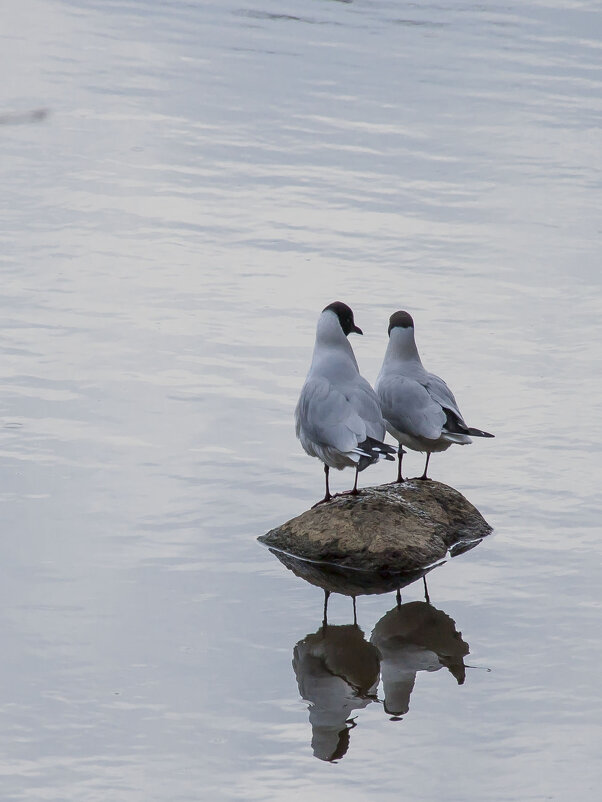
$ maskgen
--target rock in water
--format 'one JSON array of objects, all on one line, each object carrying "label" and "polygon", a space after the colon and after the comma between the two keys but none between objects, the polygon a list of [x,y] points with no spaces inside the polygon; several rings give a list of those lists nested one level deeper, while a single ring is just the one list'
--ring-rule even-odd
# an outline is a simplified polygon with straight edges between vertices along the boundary
[{"label": "rock in water", "polygon": [[403,483],[364,488],[358,496],[342,495],[307,511],[260,537],[260,541],[270,547],[306,560],[327,562],[351,569],[398,572],[421,569],[443,558],[451,549],[457,553],[490,533],[492,529],[477,510],[461,493],[449,486],[435,481],[409,480]]}]

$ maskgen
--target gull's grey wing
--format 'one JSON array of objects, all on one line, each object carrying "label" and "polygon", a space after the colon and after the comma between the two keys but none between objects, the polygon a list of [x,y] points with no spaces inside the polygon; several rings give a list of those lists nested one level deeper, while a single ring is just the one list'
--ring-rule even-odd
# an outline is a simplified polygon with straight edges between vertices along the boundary
[{"label": "gull's grey wing", "polygon": [[433,374],[427,374],[427,378],[424,385],[431,397],[443,407],[450,410],[464,423],[463,419],[455,398],[452,392],[443,379]]},{"label": "gull's grey wing", "polygon": [[410,436],[436,440],[441,436],[442,429],[446,421],[446,415],[440,404],[432,398],[426,387],[414,380],[398,375],[382,378],[378,383],[377,389],[383,416],[390,424],[395,429]]},{"label": "gull's grey wing", "polygon": [[327,379],[320,377],[308,379],[304,385],[295,412],[297,437],[302,431],[305,438],[321,446],[333,447],[344,454],[356,448],[359,442],[363,442],[366,437],[366,425],[344,394],[333,387]]},{"label": "gull's grey wing", "polygon": [[349,402],[364,422],[368,436],[380,441],[384,439],[386,430],[379,400],[371,385],[362,377],[358,375],[357,379],[351,385],[341,388]]}]

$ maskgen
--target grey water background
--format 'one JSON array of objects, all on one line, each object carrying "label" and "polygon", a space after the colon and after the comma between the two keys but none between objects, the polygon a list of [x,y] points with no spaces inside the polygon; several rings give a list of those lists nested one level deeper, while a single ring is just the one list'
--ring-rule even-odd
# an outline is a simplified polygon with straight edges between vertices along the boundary
[{"label": "grey water background", "polygon": [[[602,433],[600,211],[601,203],[602,7],[596,2],[410,3],[387,0],[227,0],[208,2],[23,0],[0,10],[0,114],[49,109],[36,124],[0,124],[2,291],[0,429],[0,797],[4,800],[440,800],[594,800],[602,780],[600,456]],[[322,626],[322,593],[285,570],[254,538],[309,507],[323,493],[322,465],[304,454],[294,436],[292,412],[309,363],[317,315],[336,298],[350,303],[366,336],[352,340],[363,375],[374,382],[384,353],[388,315],[400,307],[412,311],[424,363],[450,383],[469,423],[496,433],[496,438],[432,457],[430,475],[463,491],[496,529],[493,537],[429,575],[430,602],[454,623],[470,650],[464,685],[447,670],[419,670],[406,715],[391,721],[378,684],[373,699],[351,713],[346,754],[335,763],[315,758],[308,712],[292,663]],[[358,621],[365,643],[396,601],[392,594],[358,598]],[[351,599],[334,596],[328,614],[333,626],[352,624]],[[361,474],[363,485],[390,481],[395,468],[384,463]],[[403,589],[403,603],[422,600],[421,583]],[[413,476],[422,470],[422,456],[410,453],[405,462]],[[336,491],[351,486],[352,473],[333,475]]]}]

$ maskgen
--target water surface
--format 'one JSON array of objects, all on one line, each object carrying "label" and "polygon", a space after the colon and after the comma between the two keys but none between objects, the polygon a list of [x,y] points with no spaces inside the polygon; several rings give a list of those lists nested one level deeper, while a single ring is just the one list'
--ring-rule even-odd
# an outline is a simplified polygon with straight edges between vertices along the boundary
[{"label": "water surface", "polygon": [[[537,0],[499,4],[240,0],[187,3],[26,0],[1,13],[2,318],[0,632],[3,645],[0,783],[5,800],[394,800],[465,802],[594,799],[601,780],[602,712],[599,693],[601,561],[599,471],[602,420],[600,229],[602,71],[600,64],[601,11],[596,3]],[[424,363],[450,383],[469,422],[497,436],[432,458],[431,474],[464,492],[496,529],[493,538],[429,574],[431,608],[459,649],[451,668],[442,665],[432,641],[406,639],[384,668],[369,662],[396,615],[395,594],[358,598],[356,631],[350,598],[332,596],[328,610],[333,636],[352,632],[366,661],[345,671],[325,697],[345,706],[346,750],[333,762],[311,746],[316,705],[300,672],[322,626],[322,593],[285,569],[254,538],[309,507],[322,493],[322,467],[303,453],[293,434],[292,412],[307,369],[318,311],[335,298],[350,303],[366,336],[352,340],[362,373],[373,382],[385,350],[388,315],[399,308],[411,310]],[[404,713],[386,705],[386,684],[397,669],[406,679]],[[378,465],[361,476],[365,485],[391,480],[391,465]],[[403,589],[403,605],[424,605],[421,582]],[[351,474],[333,476],[335,490],[350,487]],[[422,471],[420,454],[406,457],[410,473]],[[9,119],[47,108],[45,119]]]}]

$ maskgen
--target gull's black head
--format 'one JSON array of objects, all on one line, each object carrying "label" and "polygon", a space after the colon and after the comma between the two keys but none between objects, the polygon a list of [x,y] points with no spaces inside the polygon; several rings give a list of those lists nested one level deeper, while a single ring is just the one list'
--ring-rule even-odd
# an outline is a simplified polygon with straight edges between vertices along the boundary
[{"label": "gull's black head", "polygon": [[351,309],[345,304],[339,301],[336,301],[327,306],[323,311],[331,310],[337,315],[342,329],[346,336],[353,332],[360,334],[363,334],[362,330],[355,325],[353,313]]},{"label": "gull's black head", "polygon": [[414,328],[414,323],[412,317],[407,311],[396,311],[390,318],[388,330],[389,336],[392,330],[392,329],[397,327],[404,328]]}]

